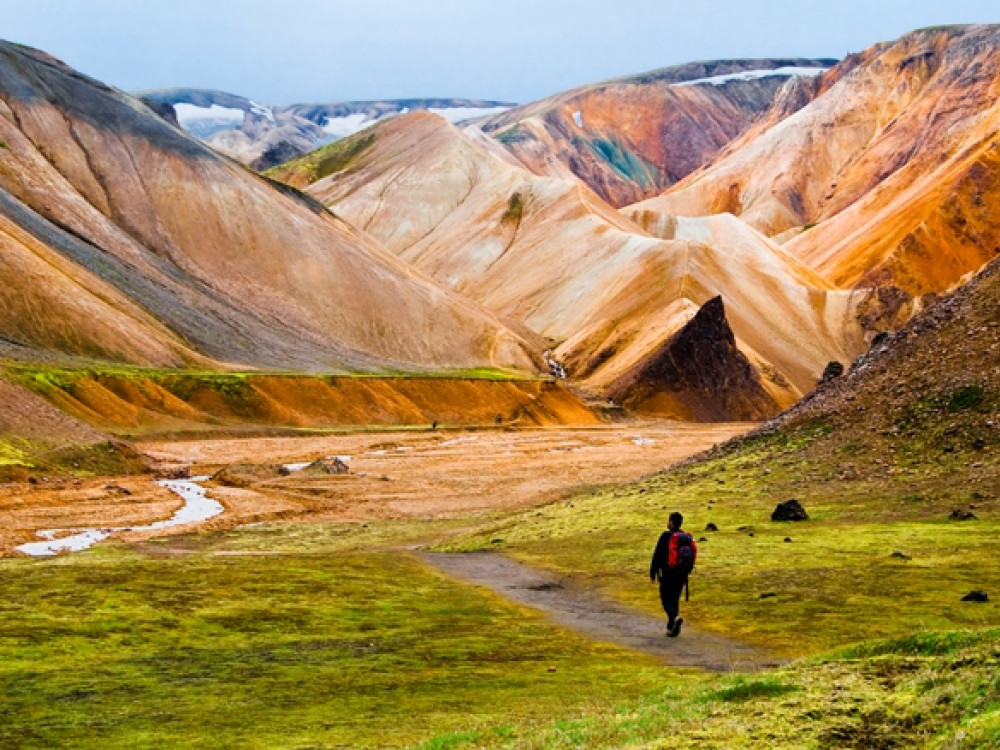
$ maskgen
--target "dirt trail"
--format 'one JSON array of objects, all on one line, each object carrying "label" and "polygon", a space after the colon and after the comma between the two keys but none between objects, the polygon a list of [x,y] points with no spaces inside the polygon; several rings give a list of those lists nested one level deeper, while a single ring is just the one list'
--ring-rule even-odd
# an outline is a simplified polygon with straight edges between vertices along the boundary
[{"label": "dirt trail", "polygon": [[753,670],[778,665],[782,662],[745,644],[720,636],[702,632],[685,620],[680,638],[668,638],[665,633],[665,618],[654,618],[604,598],[592,591],[584,590],[550,573],[536,570],[497,553],[476,552],[472,553],[420,553],[420,557],[428,564],[452,577],[489,588],[507,599],[542,611],[557,623],[590,637],[653,655],[672,665],[720,672]]}]

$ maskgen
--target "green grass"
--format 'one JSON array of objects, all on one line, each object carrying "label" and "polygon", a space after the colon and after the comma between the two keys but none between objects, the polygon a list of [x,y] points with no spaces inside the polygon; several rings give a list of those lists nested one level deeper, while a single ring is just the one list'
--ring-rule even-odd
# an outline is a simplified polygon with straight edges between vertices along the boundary
[{"label": "green grass", "polygon": [[309,184],[329,175],[349,169],[377,140],[376,132],[366,131],[359,134],[338,140],[317,149],[302,157],[266,170],[263,175],[279,179],[289,171],[302,171],[307,175]]},{"label": "green grass", "polygon": [[[182,557],[151,558],[113,546],[50,561],[3,560],[0,569],[0,747],[196,747],[404,746],[436,735],[578,715],[580,711],[639,696],[662,680],[663,667],[609,646],[587,642],[489,594],[445,580],[402,551],[358,551],[383,535],[401,539],[399,527],[313,527],[298,539],[293,528],[209,537],[205,551]],[[292,539],[299,552],[282,556],[212,556],[206,552],[214,545],[244,547],[262,544],[274,553]]]},{"label": "green grass", "polygon": [[[687,527],[702,541],[700,561],[691,582],[692,601],[684,609],[702,627],[742,639],[789,657],[813,654],[863,640],[905,636],[915,631],[990,627],[1000,623],[996,605],[975,606],[959,600],[972,589],[1000,592],[1000,560],[995,553],[1000,527],[997,463],[987,454],[968,448],[925,463],[902,447],[888,454],[893,460],[882,465],[865,449],[855,447],[845,460],[842,446],[829,439],[831,425],[813,424],[793,432],[749,440],[738,452],[719,451],[709,460],[629,486],[583,491],[564,503],[493,520],[446,541],[445,549],[497,549],[534,565],[573,576],[638,609],[657,614],[659,605],[648,584],[649,555],[670,510],[683,512]],[[773,523],[769,517],[777,503],[795,497],[805,506],[811,520],[798,523]],[[949,521],[950,511],[974,505],[978,521]],[[708,523],[716,523],[719,532],[704,531]],[[898,550],[910,559],[892,556]]]},{"label": "green grass", "polygon": [[86,378],[114,377],[137,381],[150,379],[165,387],[178,389],[176,395],[182,396],[186,391],[201,386],[208,386],[222,393],[240,390],[255,377],[316,378],[332,381],[343,378],[366,379],[457,379],[502,381],[535,380],[539,378],[523,372],[496,367],[460,368],[446,368],[425,371],[389,370],[366,372],[309,373],[285,371],[254,371],[250,372],[151,368],[110,364],[76,368],[10,364],[0,369],[0,374],[14,382],[37,392],[52,388],[67,390]]}]

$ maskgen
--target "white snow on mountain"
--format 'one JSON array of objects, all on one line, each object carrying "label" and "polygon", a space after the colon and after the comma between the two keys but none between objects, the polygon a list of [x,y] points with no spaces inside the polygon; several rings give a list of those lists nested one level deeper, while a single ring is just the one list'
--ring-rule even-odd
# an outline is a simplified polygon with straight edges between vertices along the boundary
[{"label": "white snow on mountain", "polygon": [[491,116],[507,111],[510,107],[501,106],[489,108],[459,107],[451,108],[428,108],[430,112],[443,116],[446,119],[453,123],[475,118]]},{"label": "white snow on mountain", "polygon": [[774,69],[752,70],[692,80],[679,83],[672,85],[679,86],[706,85],[721,85],[731,81],[746,81],[773,76],[797,76],[810,77],[825,73],[829,68],[819,67],[802,67],[786,66]]},{"label": "white snow on mountain", "polygon": [[276,122],[272,109],[271,109],[252,100],[248,100],[251,106],[251,112],[264,117],[272,123]]},{"label": "white snow on mountain", "polygon": [[374,122],[374,120],[369,120],[367,113],[354,113],[343,117],[327,118],[321,128],[328,134],[334,138],[343,138],[358,132]]},{"label": "white snow on mountain", "polygon": [[238,127],[242,124],[244,117],[243,109],[227,108],[213,103],[210,107],[203,107],[181,102],[173,105],[179,122],[186,130],[189,124],[200,121],[234,122],[233,127]]}]

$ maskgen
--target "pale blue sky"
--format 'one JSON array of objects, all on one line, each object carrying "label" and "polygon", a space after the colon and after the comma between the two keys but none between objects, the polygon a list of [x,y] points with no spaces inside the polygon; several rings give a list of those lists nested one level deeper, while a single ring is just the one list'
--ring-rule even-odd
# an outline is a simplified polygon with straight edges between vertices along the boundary
[{"label": "pale blue sky", "polygon": [[0,0],[0,33],[4,38],[44,49],[91,76],[125,89],[184,86],[222,89],[272,103],[440,96],[529,101],[584,83],[689,61],[733,57],[797,56],[838,57],[919,27],[950,23],[1000,23],[1000,0],[685,0],[350,0],[218,0]]}]

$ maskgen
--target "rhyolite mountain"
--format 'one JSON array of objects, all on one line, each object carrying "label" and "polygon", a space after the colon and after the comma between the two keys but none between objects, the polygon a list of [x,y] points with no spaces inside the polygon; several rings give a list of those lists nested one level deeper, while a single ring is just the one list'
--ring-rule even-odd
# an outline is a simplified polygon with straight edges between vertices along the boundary
[{"label": "rhyolite mountain", "polygon": [[492,116],[479,124],[483,131],[496,138],[523,164],[538,175],[579,178],[611,205],[618,207],[652,197],[714,159],[721,149],[777,104],[789,111],[808,102],[816,88],[816,75],[836,64],[837,60],[788,58],[729,60],[690,63],[577,88]]},{"label": "rhyolite mountain", "polygon": [[141,90],[134,94],[155,107],[160,113],[217,150],[261,171],[304,154],[328,142],[354,133],[384,118],[416,110],[430,110],[455,121],[496,114],[514,105],[501,102],[448,98],[337,102],[278,106],[259,103],[248,98],[220,91],[185,88]]},{"label": "rhyolite mountain", "polygon": [[533,370],[538,350],[472,302],[431,282],[381,247],[373,238],[331,215],[316,202],[264,179],[167,123],[138,100],[87,77],[41,52],[4,42],[0,46],[0,356],[24,360],[98,360],[160,366],[234,367],[291,370],[422,370],[457,367],[502,366]]},{"label": "rhyolite mountain", "polygon": [[653,235],[615,210],[575,178],[540,177],[527,170],[502,147],[473,126],[462,131],[438,116],[419,112],[400,116],[267,173],[303,189],[338,215],[375,236],[401,259],[501,316],[545,337],[573,380],[599,392],[655,354],[707,301],[721,294],[740,349],[758,371],[776,411],[811,391],[829,360],[850,361],[865,343],[855,312],[866,293],[841,292],[734,216],[678,220]]},{"label": "rhyolite mountain", "polygon": [[818,79],[818,89],[811,101],[791,114],[770,115],[729,144],[714,163],[693,173],[658,196],[625,209],[631,215],[699,216],[732,213],[766,235],[784,243],[784,248],[840,287],[894,287],[907,297],[944,292],[1000,253],[1000,227],[996,211],[1000,198],[1000,137],[996,125],[1000,104],[1000,26],[956,26],[920,30],[850,56]]}]

